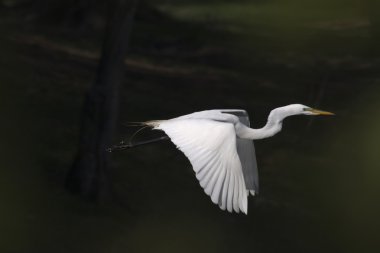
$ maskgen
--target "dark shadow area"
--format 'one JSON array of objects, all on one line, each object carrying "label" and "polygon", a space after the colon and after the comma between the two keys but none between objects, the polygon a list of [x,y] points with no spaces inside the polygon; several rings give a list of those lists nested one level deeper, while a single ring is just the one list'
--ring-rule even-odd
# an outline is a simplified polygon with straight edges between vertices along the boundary
[{"label": "dark shadow area", "polygon": [[[119,92],[120,104],[111,144],[126,140],[138,129],[124,126],[129,122],[171,118],[200,110],[232,108],[243,108],[249,112],[253,127],[261,127],[273,108],[293,103],[300,103],[335,112],[335,118],[318,118],[296,117],[285,120],[283,131],[275,137],[255,142],[260,176],[260,195],[249,199],[248,215],[224,213],[203,192],[186,158],[169,140],[111,154],[107,177],[110,193],[101,201],[92,201],[71,193],[65,187],[65,180],[77,153],[85,94],[95,80],[104,34],[106,11],[101,0],[67,11],[69,1],[13,1],[0,1],[0,63],[1,161],[0,182],[1,252],[257,252],[376,252],[379,223],[380,169],[379,151],[380,108],[379,7],[375,1],[336,0],[330,1],[273,0],[267,1],[143,1],[138,7],[125,60],[125,75]],[[145,129],[134,140],[145,140],[161,135]],[[60,8],[51,8],[60,2]],[[34,6],[38,2],[45,8]]]}]

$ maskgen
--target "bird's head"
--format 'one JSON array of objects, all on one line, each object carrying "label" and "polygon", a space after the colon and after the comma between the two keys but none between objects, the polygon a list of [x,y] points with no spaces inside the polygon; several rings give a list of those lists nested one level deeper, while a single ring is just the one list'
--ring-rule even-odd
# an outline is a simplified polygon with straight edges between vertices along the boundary
[{"label": "bird's head", "polygon": [[280,118],[284,118],[289,116],[298,115],[310,115],[314,116],[319,115],[334,115],[334,113],[329,112],[316,109],[310,107],[305,105],[299,104],[292,104],[282,107],[278,108],[272,111],[274,115],[275,115]]},{"label": "bird's head", "polygon": [[298,113],[297,114],[309,115],[313,116],[320,115],[331,116],[336,114],[327,111],[323,111],[318,109],[311,108],[311,107],[300,104],[296,104],[295,106],[294,104],[295,109]]}]

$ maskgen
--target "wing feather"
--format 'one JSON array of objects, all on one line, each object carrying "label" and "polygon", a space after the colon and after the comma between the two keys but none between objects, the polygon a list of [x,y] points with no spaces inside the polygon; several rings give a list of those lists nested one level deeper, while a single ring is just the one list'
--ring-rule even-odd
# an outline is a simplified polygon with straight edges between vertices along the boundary
[{"label": "wing feather", "polygon": [[229,122],[222,122],[205,119],[183,118],[178,118],[173,120],[163,121],[154,128],[162,130],[169,136],[171,140],[187,157],[191,163],[202,188],[203,188],[206,194],[210,196],[213,203],[218,204],[221,209],[226,210],[247,213],[247,195],[241,163],[236,148],[236,135],[234,125]]},{"label": "wing feather", "polygon": [[[212,193],[216,183],[220,174],[223,170],[223,169],[219,161],[214,165],[215,169],[213,174],[210,179],[210,180],[205,188],[205,193],[212,197]],[[214,200],[213,202],[215,203]]]},{"label": "wing feather", "polygon": [[234,174],[230,172],[229,182],[228,186],[227,195],[227,210],[230,212],[232,212],[233,208],[233,199],[234,183],[235,185],[234,178]]},{"label": "wing feather", "polygon": [[227,207],[227,198],[229,186],[230,176],[230,171],[228,170],[226,170],[226,173],[223,184],[223,188],[221,196],[219,203],[220,208],[223,210],[225,210]]},{"label": "wing feather", "polygon": [[[242,139],[237,139],[237,151],[242,165],[243,173],[246,185],[246,189],[253,195],[257,194],[259,190],[259,177],[254,144],[252,140]],[[250,121],[248,113],[244,110],[238,109],[224,109],[220,111],[224,114],[230,114],[234,115],[238,117],[240,122],[250,128]]]},{"label": "wing feather", "polygon": [[206,171],[206,175],[204,177],[200,182],[200,184],[204,189],[207,195],[209,193],[206,190],[206,188],[210,181],[212,176],[216,171],[218,169],[216,165],[215,167],[215,164],[211,164],[206,166],[204,170]]},{"label": "wing feather", "polygon": [[225,177],[226,171],[225,169],[221,169],[219,174],[215,185],[212,191],[211,198],[214,204],[218,203],[219,205],[220,200],[220,196],[222,196],[222,189]]},{"label": "wing feather", "polygon": [[210,175],[215,168],[215,164],[217,161],[217,156],[213,156],[209,161],[205,163],[205,164],[196,174],[197,179],[199,180],[202,187],[205,187],[206,180],[208,181]]},{"label": "wing feather", "polygon": [[234,183],[233,200],[233,207],[235,211],[235,212],[239,212],[239,202],[238,204],[239,196],[239,191],[238,178],[236,174],[234,174]]}]

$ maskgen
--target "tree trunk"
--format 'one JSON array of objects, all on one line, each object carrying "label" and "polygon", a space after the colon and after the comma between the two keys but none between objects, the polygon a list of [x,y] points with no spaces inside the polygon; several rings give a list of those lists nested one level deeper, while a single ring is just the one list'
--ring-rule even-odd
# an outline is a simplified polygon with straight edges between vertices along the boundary
[{"label": "tree trunk", "polygon": [[102,199],[107,195],[109,188],[107,179],[109,163],[109,153],[105,150],[110,144],[111,138],[115,125],[118,113],[119,95],[119,91],[125,71],[124,60],[126,56],[128,41],[132,26],[135,11],[138,0],[111,0],[110,11],[107,22],[106,33],[103,46],[101,59],[99,64],[95,81],[86,96],[82,121],[80,139],[79,151],[75,159],[66,181],[66,185],[68,189],[85,197],[93,199]]}]

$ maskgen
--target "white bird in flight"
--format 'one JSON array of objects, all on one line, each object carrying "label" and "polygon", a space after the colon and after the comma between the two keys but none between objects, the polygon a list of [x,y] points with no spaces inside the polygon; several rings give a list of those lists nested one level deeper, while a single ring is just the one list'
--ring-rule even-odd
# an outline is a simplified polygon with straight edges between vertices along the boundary
[{"label": "white bird in flight", "polygon": [[271,111],[266,124],[262,129],[250,129],[248,115],[244,110],[227,109],[223,110],[209,110],[197,112],[167,120],[155,120],[142,123],[157,130],[162,130],[168,135],[170,139],[188,158],[199,181],[206,194],[211,197],[212,202],[219,205],[222,210],[247,213],[248,209],[247,200],[249,194],[255,195],[258,190],[258,176],[253,144],[252,140],[267,138],[273,136],[282,130],[283,121],[286,117],[297,115],[335,115],[332,113],[319,110],[300,104],[293,104],[277,108]]}]

